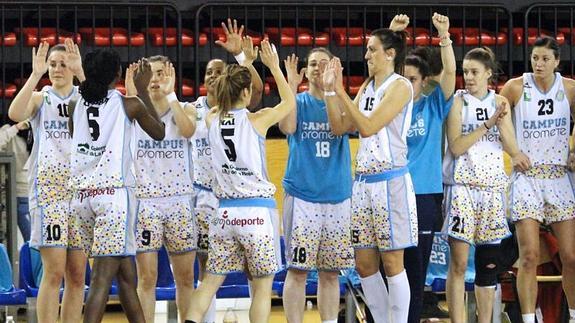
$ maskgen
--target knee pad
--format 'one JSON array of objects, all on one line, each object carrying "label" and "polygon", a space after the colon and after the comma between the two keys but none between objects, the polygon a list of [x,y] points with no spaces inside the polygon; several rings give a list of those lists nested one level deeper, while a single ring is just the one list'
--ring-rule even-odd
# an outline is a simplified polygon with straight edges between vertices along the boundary
[{"label": "knee pad", "polygon": [[499,272],[498,267],[498,259],[500,250],[499,248],[499,244],[493,245],[477,245],[475,251],[475,269],[476,273],[475,280],[475,285],[482,287],[489,287],[496,286],[497,282],[497,276]]}]

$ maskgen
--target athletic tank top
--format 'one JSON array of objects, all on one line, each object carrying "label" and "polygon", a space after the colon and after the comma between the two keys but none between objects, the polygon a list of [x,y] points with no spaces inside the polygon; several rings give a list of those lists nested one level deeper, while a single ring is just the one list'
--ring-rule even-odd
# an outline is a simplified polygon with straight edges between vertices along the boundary
[{"label": "athletic tank top", "polygon": [[[446,152],[443,163],[443,175],[444,183],[450,185],[458,184],[499,191],[505,190],[508,182],[508,178],[504,170],[503,149],[498,128],[494,126],[464,153],[458,157],[454,157],[448,148]],[[458,90],[455,96],[463,98],[463,105],[461,113],[461,131],[462,135],[467,135],[476,129],[483,126],[484,122],[490,118],[496,110],[496,99],[494,90],[490,90],[485,98],[481,100],[471,95],[466,90]]]},{"label": "athletic tank top", "polygon": [[78,99],[73,116],[74,130],[72,142],[71,175],[70,186],[75,190],[117,187],[132,187],[136,184],[132,170],[133,163],[130,144],[134,129],[132,124],[125,112],[122,95],[117,90],[109,90],[104,102],[100,104],[89,104],[82,98]]},{"label": "athletic tank top", "polygon": [[530,159],[533,166],[549,165],[566,166],[569,152],[570,120],[571,116],[569,100],[565,92],[562,78],[560,73],[555,73],[555,81],[549,92],[543,93],[537,88],[532,73],[523,73],[523,91],[522,96],[513,110],[517,139],[519,147]]},{"label": "athletic tank top", "polygon": [[208,189],[212,189],[214,179],[213,170],[211,162],[211,149],[208,138],[208,130],[205,121],[205,119],[210,109],[207,103],[207,96],[203,96],[198,98],[194,104],[197,112],[196,127],[195,133],[190,139],[194,163],[193,172],[194,184]]},{"label": "athletic tank top", "polygon": [[[306,201],[317,203],[339,203],[351,197],[352,178],[351,173],[351,160],[348,135],[336,136],[331,131],[326,109],[326,105],[324,101],[314,97],[307,91],[296,95],[297,123],[296,131],[287,137],[289,148],[289,153],[283,185],[286,192],[293,196]],[[322,176],[318,177],[318,172],[322,172]]]},{"label": "athletic tank top", "polygon": [[413,102],[413,92],[411,88],[411,83],[406,79],[398,74],[394,73],[387,78],[377,89],[375,89],[373,80],[369,83],[361,97],[359,108],[362,113],[368,117],[372,115],[375,109],[383,97],[390,84],[396,80],[401,79],[405,81],[409,85],[411,93],[411,98],[398,115],[386,126],[381,129],[375,134],[369,137],[360,137],[357,159],[356,173],[365,174],[370,174],[381,173],[396,168],[400,168],[407,165],[407,145],[406,141],[407,133],[410,127],[411,117]]},{"label": "athletic tank top", "polygon": [[214,118],[209,129],[209,139],[212,150],[211,162],[214,169],[215,179],[214,191],[216,196],[221,199],[255,198],[259,197],[272,198],[275,192],[275,186],[269,181],[266,168],[265,149],[265,138],[259,135],[253,127],[248,117],[248,109],[239,109],[230,111],[220,119]]},{"label": "athletic tank top", "polygon": [[180,132],[174,120],[174,112],[170,109],[160,118],[165,126],[165,136],[163,140],[158,141],[153,139],[136,123],[136,140],[134,161],[134,165],[136,177],[136,196],[141,198],[165,197],[189,194],[193,193],[193,182],[192,178],[193,166],[188,138],[181,136]]},{"label": "athletic tank top", "polygon": [[30,121],[34,138],[34,142],[30,157],[30,168],[28,174],[30,208],[70,198],[68,184],[70,173],[70,152],[71,138],[68,128],[68,103],[78,92],[78,88],[74,87],[69,95],[63,98],[56,94],[51,86],[45,86],[41,91],[43,97],[42,103],[37,112]]}]

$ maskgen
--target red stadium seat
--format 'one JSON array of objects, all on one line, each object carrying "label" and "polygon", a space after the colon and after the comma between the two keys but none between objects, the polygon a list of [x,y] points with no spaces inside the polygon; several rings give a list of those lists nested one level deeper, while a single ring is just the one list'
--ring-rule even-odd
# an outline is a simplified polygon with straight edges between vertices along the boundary
[{"label": "red stadium seat", "polygon": [[[331,36],[332,38],[338,46],[346,46],[347,43],[350,46],[364,46],[369,38],[370,32],[369,30],[365,30],[365,34],[363,28],[359,27],[348,27],[350,28],[342,27],[335,27],[331,29]],[[323,30],[326,32],[330,32],[329,27]]]},{"label": "red stadium seat", "polygon": [[463,28],[457,27],[453,27],[449,29],[449,30],[456,45],[479,46],[481,41],[481,45],[487,46],[502,45],[506,44],[508,40],[507,33],[502,31],[498,32],[497,37],[494,32],[492,32],[482,29],[480,34],[479,28],[465,28],[465,36],[463,33]]},{"label": "red stadium seat", "polygon": [[[42,78],[38,83],[36,87],[36,90],[41,90],[44,86],[51,85],[51,80],[50,82],[49,78]],[[13,82],[18,88],[22,87],[28,79],[29,78],[18,78],[13,81]]]},{"label": "red stadium seat", "polygon": [[[348,94],[352,95],[356,95],[359,91],[364,80],[365,79],[361,76],[351,76],[347,77],[345,76],[344,75],[343,82],[345,88],[348,77],[349,78],[349,85]],[[298,87],[298,93],[303,92],[309,90],[309,85],[307,81],[303,81]]]},{"label": "red stadium seat", "polygon": [[62,29],[57,30],[56,28],[48,27],[44,27],[40,29],[36,27],[25,27],[21,29],[19,28],[15,28],[15,33],[20,34],[22,31],[22,38],[25,46],[29,46],[31,47],[38,46],[42,42],[48,42],[49,46],[53,46],[59,43],[64,43],[65,40],[69,38],[73,39],[77,44],[81,43],[81,34],[69,32]]},{"label": "red stadium seat", "polygon": [[[207,27],[203,29],[203,31],[212,37],[213,41],[219,40],[223,42],[227,41],[226,40],[225,30],[221,27]],[[255,46],[259,46],[261,42],[263,39],[262,35],[256,32],[249,30],[245,31],[244,30],[244,34],[250,36]]]},{"label": "red stadium seat", "polygon": [[[281,45],[286,46],[296,46],[296,38],[299,46],[310,46],[314,45],[314,34],[311,29],[305,28],[301,28],[297,29],[292,27],[282,27],[281,32]],[[329,45],[330,39],[329,34],[325,32],[315,32],[315,46],[325,46]],[[276,27],[269,27],[265,29],[266,33],[272,41],[276,41],[280,40],[280,29]]]},{"label": "red stadium seat", "polygon": [[124,28],[97,27],[93,29],[92,27],[85,27],[78,30],[86,40],[91,44],[98,46],[110,46],[110,41],[115,46],[143,46],[145,42],[144,34],[136,32],[132,32],[130,38],[128,35],[128,31]]},{"label": "red stadium seat", "polygon": [[194,95],[194,88],[193,81],[189,79],[184,78],[182,81],[182,95],[186,97],[193,97]]},{"label": "red stadium seat", "polygon": [[115,85],[116,90],[120,91],[123,95],[126,95],[126,88],[124,82],[125,81],[119,81],[116,85],[116,87]]},{"label": "red stadium seat", "polygon": [[15,95],[17,91],[17,89],[16,85],[12,84],[0,84],[0,97],[11,98],[13,98]]},{"label": "red stadium seat", "polygon": [[416,46],[427,46],[432,45],[437,46],[441,40],[436,36],[432,37],[428,29],[418,27],[414,29],[409,27],[406,30],[407,34],[406,43],[411,46],[415,43]]},{"label": "red stadium seat", "polygon": [[[153,27],[151,28],[141,30],[147,34],[150,41],[153,46],[163,46],[165,42],[166,46],[177,46],[177,29],[172,27],[165,30],[166,35],[164,38],[164,29],[161,27]],[[182,46],[194,46],[194,31],[187,29],[182,29],[181,42]],[[207,36],[205,33],[199,32],[199,45],[203,46],[207,44]]]},{"label": "red stadium seat", "polygon": [[11,32],[7,32],[2,36],[0,36],[0,45],[7,47],[14,46],[16,45],[17,38],[15,33]]},{"label": "red stadium seat", "polygon": [[[528,45],[533,45],[538,36],[540,35],[553,37],[553,33],[547,30],[543,29],[538,30],[538,28],[532,27],[528,29]],[[524,35],[524,29],[520,27],[516,27],[512,29],[513,41],[514,45],[520,45],[523,43]],[[565,42],[565,35],[562,31],[558,31],[557,35],[554,37],[557,41],[559,45],[563,45]],[[500,29],[504,32],[507,32],[507,28]]]},{"label": "red stadium seat", "polygon": [[557,29],[559,30],[557,31],[564,33],[566,38],[569,39],[570,36],[571,38],[571,44],[575,44],[575,26],[573,30],[569,27],[562,27]]}]

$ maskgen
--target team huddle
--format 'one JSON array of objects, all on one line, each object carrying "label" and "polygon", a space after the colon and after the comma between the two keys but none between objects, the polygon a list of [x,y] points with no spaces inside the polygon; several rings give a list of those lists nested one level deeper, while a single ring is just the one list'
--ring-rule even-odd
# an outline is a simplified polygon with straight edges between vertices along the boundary
[{"label": "team huddle", "polygon": [[[258,49],[234,19],[222,24],[227,40],[215,42],[237,58],[238,65],[214,59],[206,65],[204,81],[208,94],[192,102],[180,102],[175,93],[175,68],[166,56],[151,56],[129,65],[125,73],[126,96],[114,88],[122,78],[121,57],[112,49],[99,49],[82,57],[72,39],[49,49],[45,42],[33,51],[32,73],[10,106],[9,117],[16,122],[30,120],[35,140],[30,160],[30,209],[32,221],[31,246],[40,249],[44,269],[37,302],[39,322],[81,322],[87,257],[94,257],[90,288],[84,311],[84,322],[101,322],[113,278],[117,279],[120,300],[130,322],[154,322],[158,252],[163,245],[169,253],[176,285],[176,302],[182,322],[215,322],[215,295],[228,273],[245,271],[250,279],[251,297],[250,322],[267,322],[270,315],[273,275],[281,269],[280,222],[274,198],[276,188],[267,175],[264,143],[268,129],[276,124],[287,137],[289,153],[283,185],[285,190],[283,218],[287,272],[282,300],[288,322],[303,322],[306,277],[310,270],[319,270],[318,306],[322,322],[337,323],[340,300],[338,274],[341,269],[356,268],[367,303],[375,322],[420,322],[425,277],[435,230],[449,235],[451,257],[447,282],[447,299],[452,322],[465,322],[464,279],[470,245],[475,245],[475,285],[479,322],[491,322],[501,241],[510,235],[508,220],[515,223],[520,252],[518,286],[523,322],[535,322],[536,272],[539,254],[539,224],[549,225],[558,239],[563,269],[563,284],[572,323],[575,318],[575,198],[571,171],[575,165],[575,153],[569,149],[571,115],[575,112],[575,81],[557,74],[560,48],[555,40],[545,36],[536,41],[531,54],[532,72],[508,81],[498,95],[489,86],[499,69],[490,48],[474,48],[464,55],[462,69],[466,89],[455,91],[456,61],[450,38],[448,17],[436,13],[431,17],[440,39],[438,48],[418,48],[408,52],[405,32],[410,18],[397,14],[388,27],[372,31],[364,51],[369,75],[353,100],[345,90],[342,63],[325,48],[311,48],[305,59],[306,68],[298,71],[299,58],[292,54],[285,59],[286,80],[274,45],[263,39]],[[262,99],[263,83],[252,63],[259,57],[274,77],[280,101],[276,106],[255,111]],[[353,179],[348,135],[359,133],[359,145]],[[512,158],[513,172],[511,179],[504,170],[504,151]],[[193,264],[197,255],[200,266],[199,285],[194,289]],[[39,91],[33,90],[47,71],[52,84]],[[59,314],[59,290],[63,278],[66,284]],[[296,93],[305,76],[309,90]],[[442,153],[444,124],[447,144]]]}]

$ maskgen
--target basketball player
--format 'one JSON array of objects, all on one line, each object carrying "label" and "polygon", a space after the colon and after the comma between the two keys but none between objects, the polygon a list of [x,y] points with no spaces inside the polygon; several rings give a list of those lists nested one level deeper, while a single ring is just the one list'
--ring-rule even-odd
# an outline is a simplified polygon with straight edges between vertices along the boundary
[{"label": "basketball player", "polygon": [[69,129],[72,134],[71,171],[70,186],[75,191],[71,204],[71,210],[74,216],[74,222],[71,227],[78,232],[74,235],[81,238],[85,250],[94,260],[89,293],[85,308],[84,322],[100,322],[103,316],[112,279],[117,276],[120,292],[120,300],[130,322],[145,322],[136,291],[136,270],[131,258],[136,252],[135,229],[136,205],[133,191],[135,180],[131,169],[133,165],[130,146],[132,139],[134,120],[154,140],[164,139],[164,126],[154,109],[148,93],[148,87],[152,74],[148,60],[141,60],[134,76],[134,81],[139,97],[125,97],[113,88],[121,76],[120,55],[111,49],[103,49],[87,54],[83,63],[86,79],[79,87],[80,97],[70,102],[70,112]]},{"label": "basketball player", "polygon": [[[211,149],[208,138],[208,131],[205,123],[205,119],[210,109],[217,104],[216,94],[214,85],[216,80],[222,73],[227,63],[219,59],[212,59],[207,63],[204,79],[204,84],[207,90],[207,96],[198,97],[194,103],[197,113],[196,131],[190,140],[192,146],[194,165],[194,188],[195,196],[194,213],[196,217],[198,232],[197,253],[199,264],[199,275],[198,285],[202,282],[206,264],[209,245],[209,222],[216,214],[218,207],[218,201],[213,191],[214,174],[211,164]],[[236,20],[228,20],[228,24],[222,23],[222,27],[226,35],[226,42],[216,41],[216,43],[235,57],[241,65],[249,69],[252,81],[252,95],[248,109],[253,110],[258,106],[261,100],[263,88],[263,82],[252,64],[257,57],[257,52],[254,47],[252,39],[248,36],[242,38],[243,26],[238,29]],[[214,323],[216,312],[215,295],[202,322],[209,323]]]},{"label": "basketball player", "polygon": [[280,258],[279,251],[279,235],[278,218],[273,197],[275,187],[266,176],[264,139],[268,128],[282,119],[295,107],[295,99],[280,69],[278,56],[266,39],[262,43],[261,60],[270,69],[277,84],[281,102],[273,108],[267,108],[251,114],[246,108],[251,100],[251,77],[248,69],[242,66],[234,65],[227,66],[225,72],[216,80],[215,87],[218,96],[217,107],[210,112],[206,118],[212,154],[212,165],[215,170],[216,181],[215,192],[220,201],[217,216],[212,219],[209,230],[210,240],[207,270],[202,284],[195,290],[191,300],[192,307],[186,322],[200,322],[212,299],[228,273],[248,269],[253,278],[252,283],[252,302],[249,315],[252,322],[267,322],[270,314],[273,276],[279,269]]},{"label": "basketball player", "polygon": [[[449,36],[449,18],[434,12],[432,21],[439,34],[441,47],[439,70],[443,70],[438,79],[437,85],[429,95],[424,94],[425,89],[431,80],[431,68],[428,61],[414,55],[407,55],[405,62],[405,77],[410,80],[414,91],[414,102],[410,128],[407,134],[409,168],[413,181],[417,205],[418,225],[418,247],[406,248],[404,256],[405,265],[411,289],[411,299],[408,323],[419,323],[423,304],[423,296],[426,276],[435,230],[440,228],[442,220],[442,208],[443,190],[441,169],[443,130],[443,124],[450,110],[455,86],[456,64],[453,48]],[[399,28],[394,26],[395,18],[390,25],[390,29]],[[402,26],[399,16],[395,25]]]},{"label": "basketball player", "polygon": [[449,235],[450,259],[446,288],[451,322],[465,322],[464,281],[470,243],[475,245],[475,292],[478,310],[478,321],[482,323],[491,322],[492,317],[495,287],[497,283],[499,247],[500,241],[510,235],[505,214],[505,195],[508,179],[504,169],[503,149],[512,157],[514,164],[525,166],[529,163],[528,157],[518,149],[513,132],[513,127],[505,98],[488,89],[489,82],[494,76],[497,66],[493,52],[488,47],[472,49],[464,56],[463,69],[466,90],[457,91],[447,122],[448,150],[445,155],[443,167],[443,180],[446,185],[444,203],[445,216],[444,231]]},{"label": "basketball player", "polygon": [[[64,45],[59,44],[49,50],[49,45],[45,42],[32,52],[32,73],[9,107],[9,118],[18,122],[29,119],[35,140],[30,158],[29,182],[30,186],[29,197],[32,232],[30,243],[31,247],[39,249],[42,258],[43,270],[37,301],[38,322],[54,322],[58,321],[59,301],[59,291],[64,277],[65,285],[61,316],[61,322],[79,322],[81,318],[85,280],[85,255],[69,238],[69,226],[70,216],[69,207],[71,192],[68,187],[70,172],[70,151],[71,139],[67,124],[68,120],[68,103],[78,90],[73,84],[74,76],[80,81],[84,80],[81,57],[78,47],[71,39],[67,39]],[[33,90],[47,70],[52,86],[46,86],[39,92]]]},{"label": "basketball player", "polygon": [[[417,220],[415,196],[407,165],[407,152],[406,137],[410,122],[413,102],[413,92],[410,81],[401,76],[406,53],[406,40],[404,32],[395,32],[389,29],[377,29],[371,33],[365,56],[368,66],[369,76],[353,103],[342,85],[342,70],[340,60],[335,58],[329,63],[325,78],[325,96],[328,106],[339,102],[344,109],[338,114],[341,119],[348,118],[360,134],[360,144],[357,156],[356,178],[352,190],[352,242],[355,249],[355,261],[369,308],[376,322],[388,322],[391,315],[391,322],[406,322],[408,318],[410,298],[409,284],[403,263],[403,249],[417,245]],[[389,287],[389,294],[379,271],[380,258],[383,263]]]},{"label": "basketball player", "polygon": [[513,109],[517,139],[520,149],[526,153],[531,162],[531,168],[515,167],[510,195],[511,217],[516,226],[520,254],[517,283],[523,321],[527,323],[535,322],[535,308],[537,296],[536,270],[539,263],[539,228],[541,224],[550,226],[559,243],[559,253],[562,264],[562,283],[569,307],[570,323],[575,323],[575,200],[573,183],[569,176],[567,168],[569,157],[574,158],[573,151],[569,152],[569,129],[572,116],[575,112],[575,81],[561,76],[556,70],[560,62],[560,47],[555,39],[548,37],[541,37],[535,41],[531,54],[531,65],[533,72],[524,74],[507,82],[501,92],[509,101]]},{"label": "basketball player", "polygon": [[298,58],[294,55],[288,56],[285,62],[289,83],[294,95],[305,74],[308,80],[309,90],[296,95],[297,108],[279,123],[280,130],[287,135],[289,151],[286,173],[282,183],[285,190],[283,222],[286,241],[286,250],[285,255],[288,266],[288,271],[284,286],[283,305],[288,322],[292,323],[303,322],[306,280],[308,271],[315,270],[319,271],[318,306],[322,322],[337,322],[340,296],[338,270],[353,268],[353,250],[351,244],[350,226],[351,216],[351,163],[347,131],[352,125],[347,119],[340,119],[338,106],[325,106],[323,83],[323,71],[333,56],[326,48],[313,48],[307,55],[305,69],[298,73],[297,66]]},{"label": "basketball player", "polygon": [[[134,163],[136,176],[137,220],[136,232],[137,248],[138,294],[147,323],[154,321],[156,297],[155,291],[158,273],[158,252],[163,244],[168,251],[176,285],[176,303],[181,318],[186,316],[189,304],[188,300],[194,288],[193,265],[195,257],[197,231],[193,213],[193,196],[192,161],[189,140],[195,130],[195,108],[191,105],[179,102],[174,92],[175,78],[175,68],[166,56],[153,56],[148,59],[153,73],[148,88],[152,103],[165,127],[165,138],[161,141],[155,141],[140,126],[136,125],[135,143],[136,142]],[[136,90],[133,81],[133,75],[139,64],[131,64],[126,73],[126,82],[127,95],[135,95]]]}]

